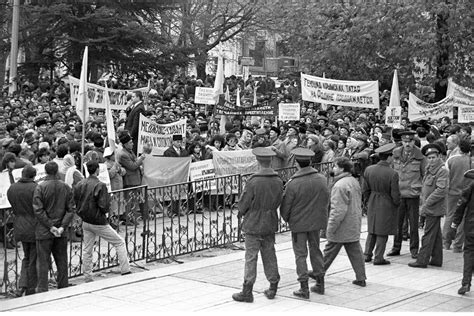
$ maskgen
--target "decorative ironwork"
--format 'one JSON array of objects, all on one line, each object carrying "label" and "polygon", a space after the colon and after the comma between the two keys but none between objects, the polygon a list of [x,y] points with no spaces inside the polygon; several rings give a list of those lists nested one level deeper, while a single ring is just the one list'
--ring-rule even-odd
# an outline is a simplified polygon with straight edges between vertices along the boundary
[{"label": "decorative ironwork", "polygon": [[[251,174],[224,176],[210,179],[151,188],[143,186],[111,192],[111,210],[109,216],[110,225],[124,238],[130,262],[144,261],[151,262],[218,246],[226,246],[238,241],[242,241],[241,222],[237,215],[239,198]],[[8,295],[16,289],[23,255],[20,244],[17,248],[13,235],[13,212],[9,209],[2,209],[0,213],[0,241],[5,240],[0,251],[0,275],[0,295]],[[93,270],[98,271],[118,266],[118,261],[115,248],[98,237],[93,246]],[[75,240],[71,237],[68,249],[69,277],[76,277],[82,275],[82,236]],[[285,183],[297,171],[294,167],[276,170]],[[332,164],[320,164],[313,166],[328,177]],[[280,219],[279,232],[285,232],[289,230],[288,224]],[[51,276],[55,275],[56,268],[53,261]],[[78,226],[75,219],[74,225]],[[8,246],[14,246],[10,250]]]}]

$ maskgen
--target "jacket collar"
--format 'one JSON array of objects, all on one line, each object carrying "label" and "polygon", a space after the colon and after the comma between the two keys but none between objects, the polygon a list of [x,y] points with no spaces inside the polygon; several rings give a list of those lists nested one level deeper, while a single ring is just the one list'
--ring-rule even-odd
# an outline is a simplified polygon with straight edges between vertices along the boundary
[{"label": "jacket collar", "polygon": [[59,175],[48,175],[45,177],[45,181],[48,180],[60,180],[60,179]]},{"label": "jacket collar", "polygon": [[261,168],[258,172],[253,174],[252,176],[278,176],[278,174],[271,168]]},{"label": "jacket collar", "polygon": [[385,166],[390,167],[390,164],[386,161],[381,160],[381,161],[378,162],[377,165]]},{"label": "jacket collar", "polygon": [[[415,146],[412,151],[411,156],[412,157],[417,160],[423,160],[424,157],[419,148]],[[403,146],[401,146],[394,149],[393,154],[394,158],[400,158],[402,157],[402,153],[404,150]]]},{"label": "jacket collar", "polygon": [[428,171],[432,174],[436,174],[438,171],[444,164],[441,158],[437,158],[435,163],[432,165],[428,165],[427,167],[427,171]]},{"label": "jacket collar", "polygon": [[352,175],[348,172],[344,172],[339,175],[334,177],[334,183],[335,183],[341,179],[347,177],[351,177]]},{"label": "jacket collar", "polygon": [[309,166],[307,167],[305,167],[297,171],[292,177],[292,179],[308,175],[309,174],[315,174],[319,172],[313,168]]},{"label": "jacket collar", "polygon": [[22,178],[24,177],[20,178],[18,182],[24,183],[28,183],[35,182],[35,180],[30,178]]}]

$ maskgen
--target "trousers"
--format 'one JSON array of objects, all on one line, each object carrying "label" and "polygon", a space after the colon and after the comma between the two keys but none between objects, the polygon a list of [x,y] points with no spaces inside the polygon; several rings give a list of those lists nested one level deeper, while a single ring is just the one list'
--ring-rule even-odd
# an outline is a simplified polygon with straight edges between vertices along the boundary
[{"label": "trousers", "polygon": [[417,259],[418,263],[426,265],[431,262],[438,265],[442,265],[443,259],[443,255],[442,238],[440,222],[441,216],[430,216],[426,215],[424,233],[422,240],[422,245],[419,252]]},{"label": "trousers", "polygon": [[275,234],[261,235],[245,234],[245,259],[244,282],[248,284],[254,284],[256,279],[258,254],[260,251],[262,258],[264,272],[267,279],[270,283],[278,283],[280,280],[274,243],[275,244]]},{"label": "trousers", "polygon": [[292,233],[292,243],[295,256],[296,266],[296,271],[299,282],[304,282],[309,280],[307,263],[308,249],[309,247],[309,255],[313,273],[318,276],[325,276],[323,256],[319,246],[320,239],[319,234],[319,230],[313,230],[315,231],[303,232],[298,232]]},{"label": "trousers", "polygon": [[365,265],[363,256],[363,252],[359,241],[354,242],[342,243],[337,243],[328,241],[325,247],[324,252],[324,270],[327,271],[338,254],[341,248],[344,247],[356,276],[356,280],[361,281],[366,280]]},{"label": "trousers", "polygon": [[446,215],[442,233],[443,243],[447,246],[451,246],[451,243],[454,249],[461,250],[463,246],[464,240],[464,219],[458,226],[456,235],[454,240],[447,240],[447,235],[451,228],[450,227],[454,218],[454,214],[456,210],[456,206],[460,195],[456,195],[448,194],[447,199],[447,213]]},{"label": "trousers", "polygon": [[60,237],[58,238],[47,239],[41,240],[37,240],[36,244],[37,250],[37,263],[38,285],[37,292],[44,292],[48,291],[48,274],[50,265],[49,261],[51,254],[52,254],[57,267],[57,285],[59,289],[64,288],[68,286],[67,244],[68,246],[67,237]]},{"label": "trousers", "polygon": [[84,277],[91,277],[93,268],[93,250],[95,239],[98,236],[113,245],[116,249],[121,272],[123,274],[130,271],[130,267],[124,239],[109,225],[95,225],[83,222],[84,246],[83,261]]},{"label": "trousers", "polygon": [[30,294],[34,293],[38,282],[37,269],[37,257],[36,242],[22,242],[22,245],[24,256],[22,260],[20,277],[19,280],[19,288],[26,288],[26,294]]},{"label": "trousers", "polygon": [[463,258],[464,259],[463,270],[463,274],[462,285],[471,285],[473,271],[474,265],[474,235],[472,234],[466,234],[465,238]]},{"label": "trousers", "polygon": [[403,234],[403,224],[405,216],[407,217],[409,225],[410,245],[410,253],[418,253],[419,243],[418,225],[419,221],[419,197],[415,198],[401,198],[398,213],[398,223],[397,232],[394,238],[393,250],[397,250],[400,251],[401,249]]},{"label": "trousers", "polygon": [[375,252],[374,261],[375,262],[379,262],[384,260],[384,255],[386,247],[386,244],[388,240],[388,235],[377,235],[369,233],[366,240],[365,249],[365,253],[364,251],[365,256],[372,258],[372,257]]}]

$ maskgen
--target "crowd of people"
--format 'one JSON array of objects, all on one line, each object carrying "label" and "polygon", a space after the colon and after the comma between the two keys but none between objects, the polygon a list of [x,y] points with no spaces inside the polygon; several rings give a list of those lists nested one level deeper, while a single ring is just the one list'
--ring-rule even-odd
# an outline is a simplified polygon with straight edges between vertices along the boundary
[{"label": "crowd of people", "polygon": [[[191,156],[192,161],[211,159],[215,151],[255,150],[256,156],[263,155],[263,180],[274,176],[271,170],[297,166],[298,172],[288,181],[283,197],[283,183],[273,183],[272,194],[281,193],[281,214],[292,230],[300,289],[296,296],[308,298],[308,276],[317,280],[314,292],[324,294],[324,273],[343,245],[349,254],[357,277],[355,284],[365,286],[365,270],[359,265],[359,261],[371,262],[375,250],[374,264],[389,264],[383,256],[389,235],[395,235],[393,246],[387,256],[400,255],[402,240],[410,238],[411,267],[442,266],[442,247],[461,253],[464,244],[465,272],[463,282],[464,294],[470,286],[473,261],[472,193],[465,196],[463,191],[469,181],[463,176],[472,166],[473,136],[471,124],[455,124],[450,118],[412,122],[407,117],[407,103],[402,101],[403,115],[400,128],[391,128],[385,125],[384,109],[388,105],[390,91],[380,92],[381,109],[376,111],[360,108],[339,107],[302,101],[298,80],[288,79],[278,84],[270,77],[242,78],[232,76],[225,79],[224,90],[228,90],[232,102],[239,96],[244,106],[253,104],[255,94],[258,102],[276,98],[278,102],[299,102],[301,106],[300,121],[281,122],[274,117],[227,117],[225,121],[213,114],[213,107],[194,103],[195,87],[214,87],[213,78],[179,77],[173,80],[157,78],[151,80],[151,89],[146,95],[137,90],[129,95],[127,108],[113,113],[117,138],[115,146],[108,143],[104,109],[91,109],[89,118],[84,125],[71,105],[68,85],[60,80],[35,87],[31,84],[22,86],[21,92],[9,97],[5,92],[0,101],[0,171],[8,173],[12,192],[21,184],[29,189],[11,198],[20,204],[11,203],[17,217],[26,217],[26,222],[15,227],[16,241],[22,241],[25,254],[22,270],[25,282],[20,282],[20,295],[46,290],[44,275],[52,252],[60,275],[59,287],[67,287],[67,273],[64,281],[64,233],[76,212],[83,220],[86,276],[91,280],[92,245],[96,235],[107,238],[117,247],[123,275],[130,273],[123,240],[110,226],[105,214],[114,208],[107,197],[107,190],[97,179],[98,163],[106,163],[113,191],[140,186],[143,174],[142,165],[148,154],[137,152],[140,113],[158,123],[168,123],[183,119],[187,121],[187,136],[173,135],[171,146],[165,151],[164,156],[173,157]],[[272,231],[260,231],[247,231],[246,244],[271,256]],[[334,163],[333,186],[315,195],[310,191],[324,185],[310,166],[319,163]],[[359,245],[362,198],[368,201],[367,211],[369,235],[364,253]],[[238,300],[250,300],[255,262],[247,264],[244,291],[234,298]],[[35,187],[32,165],[44,164],[46,180]],[[238,202],[246,229],[246,217],[259,210],[258,206]],[[463,226],[459,219],[460,200],[471,205]],[[259,179],[254,193],[275,202],[272,208],[276,211],[278,199],[261,190]],[[269,299],[275,295],[279,278],[277,270],[270,279]],[[307,241],[314,273],[306,271]],[[323,258],[319,246],[319,237],[327,237],[328,241]],[[123,81],[109,78],[109,87],[124,88]],[[315,211],[307,205],[319,205],[320,217],[301,215]],[[308,177],[316,186],[298,185],[299,177]],[[50,194],[60,186],[66,193],[59,200]],[[130,89],[147,85],[144,81],[128,80]],[[15,184],[12,170],[22,168],[22,178]],[[32,263],[36,255],[42,267],[33,275]],[[269,257],[268,270],[275,270],[277,258]],[[425,229],[420,248],[419,226]],[[83,130],[85,137],[84,157],[81,146]],[[83,202],[91,199],[97,203],[92,207]],[[140,204],[141,215],[145,217],[146,206]],[[250,237],[262,235],[271,236],[263,240]],[[440,218],[445,215],[444,228],[440,228]],[[174,214],[180,215],[180,209],[172,206]],[[292,189],[295,195],[290,202],[288,195]],[[347,225],[341,237],[338,228]],[[457,227],[457,234],[452,236],[452,227]],[[299,220],[307,224],[300,229]],[[308,218],[319,224],[310,225]],[[345,204],[351,213],[343,211]],[[273,231],[273,216],[269,224]]]}]

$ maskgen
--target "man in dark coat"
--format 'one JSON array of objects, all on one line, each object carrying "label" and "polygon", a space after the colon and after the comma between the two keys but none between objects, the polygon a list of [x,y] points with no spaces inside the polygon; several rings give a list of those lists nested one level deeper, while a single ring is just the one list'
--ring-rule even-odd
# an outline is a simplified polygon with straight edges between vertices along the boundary
[{"label": "man in dark coat", "polygon": [[464,263],[462,285],[457,294],[463,295],[470,290],[474,265],[474,169],[469,169],[464,175],[464,177],[470,179],[469,186],[465,187],[458,202],[449,234],[449,238],[452,240],[456,235],[457,229],[463,220],[464,217],[464,230],[465,234],[464,251]]},{"label": "man in dark coat", "polygon": [[316,285],[310,290],[320,294],[324,294],[324,267],[323,256],[319,246],[319,231],[327,226],[328,208],[330,195],[326,178],[309,165],[314,154],[312,150],[304,148],[296,148],[291,152],[295,157],[296,164],[298,171],[290,178],[285,187],[285,192],[280,209],[280,213],[283,219],[288,222],[292,233],[292,240],[296,263],[296,270],[301,288],[293,293],[296,297],[309,298],[308,279],[309,277],[307,265],[308,245],[312,270],[312,274],[316,279]]},{"label": "man in dark coat", "polygon": [[75,210],[75,206],[73,198],[72,190],[64,181],[60,180],[58,173],[58,166],[56,162],[49,162],[44,166],[47,176],[44,181],[37,186],[34,193],[33,202],[33,206],[38,223],[35,230],[36,237],[37,253],[38,292],[44,292],[48,291],[48,282],[49,260],[52,253],[57,267],[58,288],[64,288],[68,286],[68,266],[67,237],[64,232],[68,227],[74,216]]},{"label": "man in dark coat", "polygon": [[30,165],[26,165],[22,171],[22,177],[18,182],[11,185],[7,192],[7,196],[15,216],[14,221],[14,229],[15,241],[21,241],[24,254],[22,261],[21,272],[18,287],[20,288],[15,292],[16,296],[29,295],[34,294],[37,283],[36,258],[37,260],[35,229],[37,222],[33,208],[33,196],[37,184],[34,180],[36,173],[36,169]]},{"label": "man in dark coat", "polygon": [[276,294],[280,278],[274,244],[275,244],[275,233],[278,229],[278,218],[277,209],[281,203],[283,192],[283,182],[275,171],[270,168],[272,157],[276,155],[273,151],[267,148],[258,147],[252,150],[260,166],[260,170],[254,174],[248,179],[247,183],[238,203],[239,210],[238,217],[243,217],[242,225],[242,229],[245,233],[245,261],[244,282],[242,292],[233,294],[232,298],[237,301],[244,302],[253,302],[253,296],[252,291],[256,278],[258,253],[261,253],[264,270],[267,279],[270,283],[270,288],[264,291],[264,295],[269,299],[273,299]]},{"label": "man in dark coat", "polygon": [[375,247],[375,252],[374,265],[383,265],[390,264],[390,261],[384,259],[384,254],[388,237],[388,235],[394,235],[397,230],[397,217],[400,200],[399,181],[398,173],[390,167],[392,160],[392,151],[397,146],[393,143],[389,143],[378,148],[375,151],[380,161],[375,165],[370,166],[365,170],[363,186],[363,195],[366,200],[368,197],[368,210],[367,214],[368,228],[368,234],[365,247],[365,262],[372,261],[373,252]]},{"label": "man in dark coat", "polygon": [[172,144],[168,149],[167,148],[163,154],[164,157],[185,157],[189,156],[189,154],[187,150],[182,146],[183,139],[182,135],[178,134],[176,134],[172,136]]},{"label": "man in dark coat", "polygon": [[141,91],[134,91],[132,95],[131,105],[129,109],[126,110],[127,117],[125,125],[125,129],[129,131],[131,136],[133,140],[133,153],[137,154],[138,136],[140,118],[140,114],[145,115],[146,110],[143,101],[143,96]]}]

